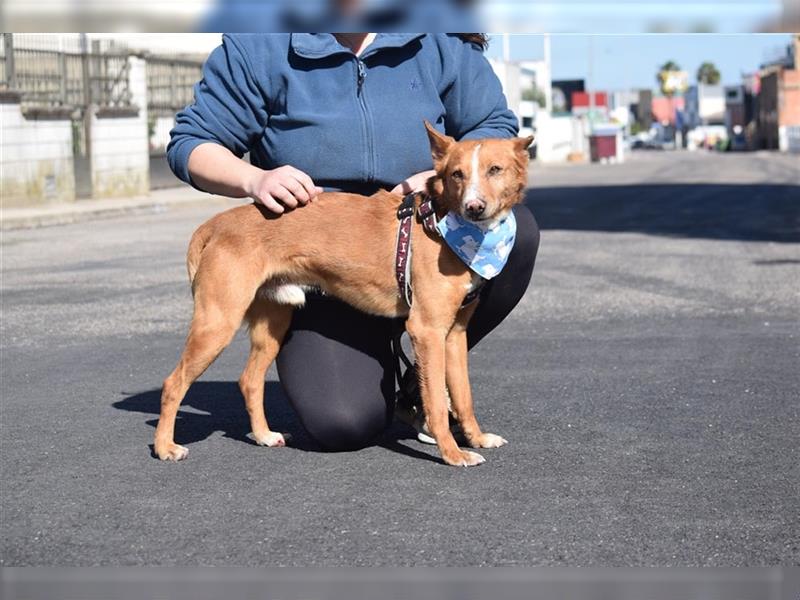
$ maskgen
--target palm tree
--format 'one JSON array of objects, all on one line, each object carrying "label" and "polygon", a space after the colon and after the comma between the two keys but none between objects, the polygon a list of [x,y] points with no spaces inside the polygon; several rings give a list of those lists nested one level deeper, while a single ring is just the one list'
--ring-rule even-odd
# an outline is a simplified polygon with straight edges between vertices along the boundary
[{"label": "palm tree", "polygon": [[671,73],[680,72],[680,67],[676,62],[669,60],[660,67],[657,73],[657,80],[659,83],[660,89],[665,96],[672,97],[676,90],[673,89],[667,85]]},{"label": "palm tree", "polygon": [[[661,91],[668,99],[670,115],[675,115],[675,109],[673,99],[676,92],[681,92],[685,91],[685,80],[678,75],[681,71],[680,67],[676,62],[669,60],[660,67],[657,73],[657,79],[659,83]],[[673,123],[673,118],[670,116],[670,123]]]},{"label": "palm tree", "polygon": [[697,72],[697,79],[698,83],[710,85],[715,85],[719,83],[721,78],[721,75],[714,63],[706,61],[701,64]]}]

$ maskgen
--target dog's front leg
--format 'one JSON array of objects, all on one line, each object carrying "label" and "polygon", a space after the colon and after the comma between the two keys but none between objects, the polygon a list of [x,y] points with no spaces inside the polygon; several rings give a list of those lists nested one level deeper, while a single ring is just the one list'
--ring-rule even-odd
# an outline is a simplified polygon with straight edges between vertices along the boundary
[{"label": "dog's front leg", "polygon": [[428,427],[438,446],[445,463],[455,466],[473,466],[483,463],[485,459],[477,453],[461,450],[458,446],[449,428],[448,405],[445,393],[445,375],[446,361],[445,340],[449,327],[438,326],[427,323],[418,314],[413,308],[406,326],[413,345],[417,361],[421,396]]},{"label": "dog's front leg", "polygon": [[446,339],[446,380],[454,413],[470,446],[474,448],[492,448],[501,446],[507,443],[505,439],[495,434],[482,432],[474,413],[472,395],[468,372],[467,339],[467,325],[476,307],[475,302],[459,311],[455,322]]}]

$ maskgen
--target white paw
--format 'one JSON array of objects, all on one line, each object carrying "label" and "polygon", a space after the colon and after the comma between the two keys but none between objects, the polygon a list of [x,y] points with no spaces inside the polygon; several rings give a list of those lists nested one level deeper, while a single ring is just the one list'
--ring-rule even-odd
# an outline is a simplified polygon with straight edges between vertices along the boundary
[{"label": "white paw", "polygon": [[483,448],[496,448],[504,445],[508,443],[506,439],[498,435],[490,433],[482,434],[479,446]]},{"label": "white paw", "polygon": [[469,451],[461,451],[456,459],[451,461],[446,459],[447,464],[454,466],[465,467],[476,466],[485,462],[485,458],[479,454]]},{"label": "white paw", "polygon": [[251,434],[252,438],[258,445],[270,447],[281,447],[286,446],[286,441],[282,433],[272,432],[271,431],[265,435],[257,436],[255,433]]},{"label": "white paw", "polygon": [[170,461],[177,462],[187,458],[189,451],[186,447],[173,443],[170,447],[158,454],[159,458],[164,461]]}]

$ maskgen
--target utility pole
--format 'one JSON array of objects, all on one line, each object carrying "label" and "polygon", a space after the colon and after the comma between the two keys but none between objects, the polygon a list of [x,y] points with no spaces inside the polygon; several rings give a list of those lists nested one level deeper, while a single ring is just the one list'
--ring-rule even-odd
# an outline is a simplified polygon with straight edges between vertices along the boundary
[{"label": "utility pole", "polygon": [[83,120],[82,128],[83,134],[83,149],[85,154],[83,158],[80,162],[85,176],[89,182],[89,196],[93,193],[91,181],[92,165],[91,153],[92,141],[92,118],[93,112],[92,105],[93,97],[91,87],[91,70],[89,48],[89,41],[86,33],[80,33],[80,45],[82,64],[83,98],[82,116]]},{"label": "utility pole", "polygon": [[588,116],[589,128],[590,134],[593,129],[592,123],[593,115],[595,108],[594,94],[593,90],[594,86],[594,35],[589,35],[588,60],[588,75],[587,88],[589,99],[589,111]]},{"label": "utility pole", "polygon": [[550,35],[545,32],[543,42],[543,50],[546,75],[545,89],[543,91],[545,95],[545,109],[547,113],[552,113],[552,76],[550,44]]},{"label": "utility pole", "polygon": [[504,32],[503,37],[503,61],[506,63],[510,62],[510,34]]},{"label": "utility pole", "polygon": [[14,56],[13,37],[13,33],[3,33],[3,38],[5,58],[6,84],[9,90],[14,90],[16,87],[16,77]]}]

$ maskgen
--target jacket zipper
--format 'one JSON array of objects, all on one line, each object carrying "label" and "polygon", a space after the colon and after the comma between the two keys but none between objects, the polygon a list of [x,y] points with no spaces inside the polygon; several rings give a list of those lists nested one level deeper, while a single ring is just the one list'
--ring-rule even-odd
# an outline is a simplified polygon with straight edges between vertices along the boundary
[{"label": "jacket zipper", "polygon": [[374,180],[374,155],[373,140],[370,115],[368,109],[363,93],[363,86],[366,75],[366,68],[364,63],[360,58],[356,57],[357,73],[357,95],[362,115],[362,131],[364,138],[366,148],[364,169],[366,181],[371,182]]}]

